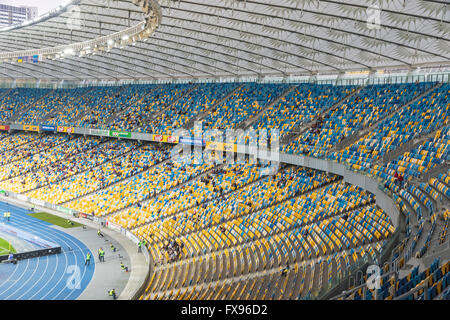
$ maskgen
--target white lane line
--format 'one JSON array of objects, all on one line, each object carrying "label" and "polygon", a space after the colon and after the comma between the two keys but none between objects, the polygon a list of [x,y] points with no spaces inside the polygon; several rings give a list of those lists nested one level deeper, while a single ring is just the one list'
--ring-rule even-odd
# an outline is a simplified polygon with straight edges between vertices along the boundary
[{"label": "white lane line", "polygon": [[[27,259],[27,264],[24,270],[20,276],[17,280],[18,281],[20,281],[24,276],[27,272],[26,272],[28,268],[30,263],[30,259]],[[3,298],[4,300],[8,299],[6,298],[10,296],[9,294],[8,296]]]},{"label": "white lane line", "polygon": [[[27,284],[30,282],[34,282],[33,279],[33,278],[36,273],[40,268],[39,267],[42,259],[40,258],[42,257],[38,257],[33,271],[26,281],[23,281],[21,286],[20,286],[14,291],[4,299],[6,300],[10,297],[12,296]],[[22,274],[25,275],[26,271]],[[20,299],[16,299],[14,300],[18,300]],[[45,269],[44,272],[45,274]]]},{"label": "white lane line", "polygon": [[[25,291],[22,295],[17,298],[17,300],[20,300],[21,296],[22,297],[35,288],[36,285],[40,285],[40,282],[44,276],[45,274],[46,276],[49,264],[49,256],[45,256],[46,261],[46,265],[44,271],[43,273],[42,271],[40,278],[35,281],[35,285],[30,287],[29,289]],[[32,296],[29,300],[31,300]]]}]

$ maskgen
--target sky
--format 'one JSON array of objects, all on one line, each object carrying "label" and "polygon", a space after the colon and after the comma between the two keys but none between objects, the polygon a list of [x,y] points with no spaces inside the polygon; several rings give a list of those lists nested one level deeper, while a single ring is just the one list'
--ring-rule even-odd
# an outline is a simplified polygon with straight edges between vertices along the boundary
[{"label": "sky", "polygon": [[28,6],[38,7],[38,16],[42,15],[53,9],[57,7],[65,1],[63,0],[0,0],[0,4],[5,4],[17,6],[25,5]]}]

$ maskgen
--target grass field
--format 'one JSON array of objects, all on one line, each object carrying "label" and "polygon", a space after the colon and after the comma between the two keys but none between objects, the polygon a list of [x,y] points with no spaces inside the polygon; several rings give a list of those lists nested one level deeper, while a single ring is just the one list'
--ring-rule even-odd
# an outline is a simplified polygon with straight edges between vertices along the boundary
[{"label": "grass field", "polygon": [[33,213],[28,215],[47,222],[64,228],[70,228],[82,226],[83,225],[75,222],[73,222],[73,225],[69,224],[66,219],[47,213],[43,212],[39,212],[37,213]]},{"label": "grass field", "polygon": [[[0,239],[0,255],[5,255],[9,254],[9,242],[1,238]],[[16,253],[16,250],[11,245],[11,251],[12,253]]]}]

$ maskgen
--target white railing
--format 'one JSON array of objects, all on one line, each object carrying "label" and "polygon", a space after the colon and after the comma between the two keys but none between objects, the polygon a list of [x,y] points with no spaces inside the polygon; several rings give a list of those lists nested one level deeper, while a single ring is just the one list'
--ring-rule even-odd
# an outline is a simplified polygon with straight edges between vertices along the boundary
[{"label": "white railing", "polygon": [[[331,76],[329,78],[325,77],[318,81],[314,80],[309,77],[305,77],[300,80],[297,78],[281,78],[266,77],[262,79],[235,77],[199,78],[191,79],[187,78],[179,79],[133,80],[127,79],[128,80],[107,81],[108,84],[118,85],[131,84],[135,85],[140,84],[159,84],[182,83],[225,83],[229,82],[238,83],[248,82],[269,83],[289,83],[296,84],[307,83],[341,85],[349,85],[360,86],[382,84],[392,84],[422,82],[437,82],[446,83],[450,82],[450,71],[445,72],[425,73],[410,75],[405,74],[401,75],[375,76],[370,79],[366,77],[352,78],[341,78],[337,80]],[[43,87],[62,88],[70,88],[88,86],[103,86],[107,84],[94,80],[95,81],[47,81],[30,79],[23,82],[19,81],[14,81],[3,79],[0,82],[0,88],[11,88],[25,86],[37,88]]]}]

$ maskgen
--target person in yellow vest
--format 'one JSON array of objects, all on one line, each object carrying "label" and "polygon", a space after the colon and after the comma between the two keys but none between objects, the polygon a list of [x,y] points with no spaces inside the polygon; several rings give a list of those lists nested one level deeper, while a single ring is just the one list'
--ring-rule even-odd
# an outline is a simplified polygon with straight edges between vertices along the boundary
[{"label": "person in yellow vest", "polygon": [[91,255],[89,251],[86,255],[85,266],[87,265],[88,266],[90,265]]},{"label": "person in yellow vest", "polygon": [[101,247],[100,250],[100,256],[101,262],[105,262],[105,259],[104,261],[105,257],[105,252]]},{"label": "person in yellow vest", "polygon": [[113,289],[108,292],[109,296],[112,296],[115,301],[116,297],[115,289]]},{"label": "person in yellow vest", "polygon": [[104,262],[104,257],[105,253],[103,249],[101,248],[99,248],[98,251],[99,262]]}]

